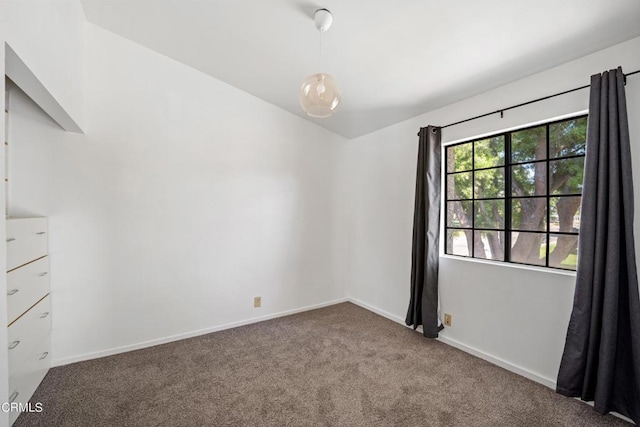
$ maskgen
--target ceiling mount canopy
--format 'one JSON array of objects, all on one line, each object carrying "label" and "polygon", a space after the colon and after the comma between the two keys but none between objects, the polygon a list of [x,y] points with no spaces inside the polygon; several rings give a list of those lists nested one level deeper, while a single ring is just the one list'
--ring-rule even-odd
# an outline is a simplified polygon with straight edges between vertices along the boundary
[{"label": "ceiling mount canopy", "polygon": [[317,9],[314,15],[314,20],[317,28],[320,32],[324,32],[328,30],[331,26],[333,22],[333,17],[331,13],[328,9]]},{"label": "ceiling mount canopy", "polygon": [[331,116],[341,101],[341,94],[332,76],[322,71],[322,33],[326,32],[331,26],[333,22],[333,17],[330,11],[324,8],[316,10],[314,17],[315,24],[320,33],[320,72],[309,76],[304,81],[300,90],[299,97],[302,108],[308,116],[319,118],[326,118]]}]

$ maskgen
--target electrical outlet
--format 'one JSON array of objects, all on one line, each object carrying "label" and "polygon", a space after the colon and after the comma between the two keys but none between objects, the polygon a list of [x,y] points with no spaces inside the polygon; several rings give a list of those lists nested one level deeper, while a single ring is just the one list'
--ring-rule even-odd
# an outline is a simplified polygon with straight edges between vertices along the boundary
[{"label": "electrical outlet", "polygon": [[254,308],[257,308],[261,307],[261,297],[259,296],[255,297],[254,298]]},{"label": "electrical outlet", "polygon": [[449,314],[445,313],[444,316],[444,325],[450,327],[452,323],[452,316]]}]

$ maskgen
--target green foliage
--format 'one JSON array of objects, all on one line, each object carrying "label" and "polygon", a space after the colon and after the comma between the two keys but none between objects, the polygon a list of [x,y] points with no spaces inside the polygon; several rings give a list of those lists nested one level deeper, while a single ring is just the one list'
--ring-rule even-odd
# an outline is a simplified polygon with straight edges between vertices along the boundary
[{"label": "green foliage", "polygon": [[504,165],[505,148],[504,147],[504,136],[500,136],[477,141],[474,142],[475,157],[475,162],[474,169],[480,169]]},{"label": "green foliage", "polygon": [[570,231],[577,232],[579,227],[580,213],[580,208],[581,196],[566,196],[564,197],[552,197],[549,199],[550,211],[550,231],[560,231],[560,214],[562,214],[562,205],[563,203],[577,206],[577,209],[571,209],[567,212],[565,212],[571,216],[567,220],[566,229],[562,231]]},{"label": "green foliage", "polygon": [[[558,265],[552,265],[553,267],[566,269],[571,270],[577,270],[577,259],[578,257],[576,253],[571,253]],[[542,244],[540,250],[540,257],[544,258],[546,254],[546,244]],[[550,253],[553,253],[558,243],[552,243],[549,247]]]},{"label": "green foliage", "polygon": [[498,168],[494,169],[489,169],[477,171],[475,173],[475,198],[477,199],[501,197],[504,197],[504,188],[505,184],[504,175],[504,168]]},{"label": "green foliage", "polygon": [[511,133],[511,163],[531,162],[532,161],[546,159],[546,126],[535,127],[537,128],[526,129],[521,131]]},{"label": "green foliage", "polygon": [[467,171],[472,169],[472,151],[473,143],[469,142],[470,143],[461,144],[450,147],[447,148],[447,153],[448,171],[450,172]]},{"label": "green foliage", "polygon": [[464,221],[471,217],[472,211],[472,201],[451,201],[447,203],[447,226],[451,227],[455,227],[470,228],[471,224]]},{"label": "green foliage", "polygon": [[475,202],[475,220],[474,224],[475,228],[498,229],[504,229],[504,218],[505,200],[480,200]]},{"label": "green foliage", "polygon": [[472,199],[472,172],[463,172],[450,175],[447,178],[448,182],[447,183],[448,192],[447,196],[449,200],[460,199]]},{"label": "green foliage", "polygon": [[[585,154],[587,118],[565,120],[548,126],[549,141],[547,141],[547,125],[540,126],[511,133],[511,158],[508,163],[523,163],[515,166],[507,166],[506,171],[511,174],[512,188],[508,189],[513,198],[511,216],[513,229],[543,231],[547,229],[546,195],[581,194],[582,188],[584,157],[561,159],[561,157]],[[505,206],[504,201],[481,200],[486,198],[505,197],[505,138],[501,135],[447,148],[447,172],[460,172],[448,175],[448,200],[475,198],[475,202],[449,202],[447,206],[447,225],[455,227],[470,227],[473,219],[476,228],[504,228]],[[574,231],[579,221],[579,203],[569,202],[569,197],[559,204],[561,198],[553,197],[549,200],[551,207],[550,230]],[[545,244],[538,234],[520,232],[512,248],[512,259],[520,259],[524,262],[540,264],[541,249]],[[476,257],[489,257],[502,256],[504,249],[503,233],[492,232],[476,235]],[[560,239],[553,263],[559,261],[555,258],[562,257],[565,263],[575,249],[575,243],[567,239]],[[464,232],[455,238],[468,238]],[[526,196],[542,196],[539,198],[521,198]],[[470,251],[472,242],[466,241]],[[475,173],[469,172],[474,167]],[[547,178],[547,164],[549,169]]]},{"label": "green foliage", "polygon": [[551,161],[549,163],[551,178],[551,190],[552,194],[580,194],[582,190],[584,166],[584,157],[573,158]]},{"label": "green foliage", "polygon": [[530,198],[520,199],[516,198],[512,199],[512,230],[533,231],[546,231],[546,206],[547,200],[545,196],[540,198]]},{"label": "green foliage", "polygon": [[[586,144],[587,122],[586,118],[566,120],[549,126],[549,134],[550,156],[553,158],[585,154]],[[552,194],[560,194],[581,193],[582,189],[584,162],[584,156],[571,159],[559,160],[550,162],[551,182],[551,190]]]},{"label": "green foliage", "polygon": [[550,158],[563,157],[574,155],[580,155],[585,154],[586,146],[587,120],[586,116],[578,119],[573,119],[550,125],[549,130]]}]

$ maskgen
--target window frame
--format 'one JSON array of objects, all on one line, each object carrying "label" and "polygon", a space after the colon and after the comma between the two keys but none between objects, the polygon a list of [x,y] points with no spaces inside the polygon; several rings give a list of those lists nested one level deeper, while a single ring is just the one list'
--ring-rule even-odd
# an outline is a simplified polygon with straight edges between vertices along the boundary
[{"label": "window frame", "polygon": [[[583,112],[578,114],[502,131],[443,145],[444,171],[444,190],[443,205],[445,213],[443,226],[444,234],[444,242],[443,249],[444,255],[459,258],[511,264],[575,273],[576,269],[558,267],[549,265],[550,249],[550,236],[570,235],[579,237],[579,230],[575,232],[551,231],[551,199],[561,197],[582,197],[582,193],[550,194],[551,179],[550,166],[551,162],[577,158],[586,158],[586,132],[584,153],[550,158],[550,127],[555,124],[585,118],[588,126],[588,114]],[[511,135],[515,133],[544,126],[546,135],[546,158],[517,162],[512,162]],[[546,168],[546,191],[544,195],[513,196],[512,191],[512,167],[536,164],[545,162]],[[511,260],[511,232],[519,232],[540,234],[546,237],[546,251],[544,259],[544,265],[521,262]],[[513,201],[533,198],[546,199],[546,218],[544,231],[534,230],[525,230],[514,228],[512,223]],[[476,171],[504,169],[504,197],[476,198]],[[504,260],[496,259],[475,257],[475,235],[476,231],[485,232],[500,232],[504,234]],[[477,200],[488,201],[493,200],[504,201],[504,223],[502,228],[489,228],[475,227],[476,215],[476,204]],[[504,160],[502,164],[475,169],[476,142],[488,140],[497,137],[502,137],[504,142]],[[448,244],[447,238],[449,230],[470,231],[472,236],[471,251],[470,255],[460,255],[447,252]],[[471,169],[448,171],[448,150],[453,147],[471,143]],[[471,202],[470,218],[471,228],[449,226],[449,210],[448,203],[452,201]],[[454,176],[463,173],[471,173],[471,198],[457,198],[449,199],[449,176]]]}]

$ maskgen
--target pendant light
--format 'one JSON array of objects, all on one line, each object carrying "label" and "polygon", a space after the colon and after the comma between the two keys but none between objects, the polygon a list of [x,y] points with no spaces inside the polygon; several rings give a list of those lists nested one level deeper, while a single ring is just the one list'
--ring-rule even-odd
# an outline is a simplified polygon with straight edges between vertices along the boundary
[{"label": "pendant light", "polygon": [[326,9],[318,9],[315,13],[314,18],[315,24],[320,33],[320,72],[309,76],[304,81],[300,90],[299,97],[302,108],[308,116],[319,118],[326,118],[331,116],[341,101],[341,95],[333,77],[326,73],[322,72],[322,33],[328,30],[331,26],[333,19],[331,12]]}]

